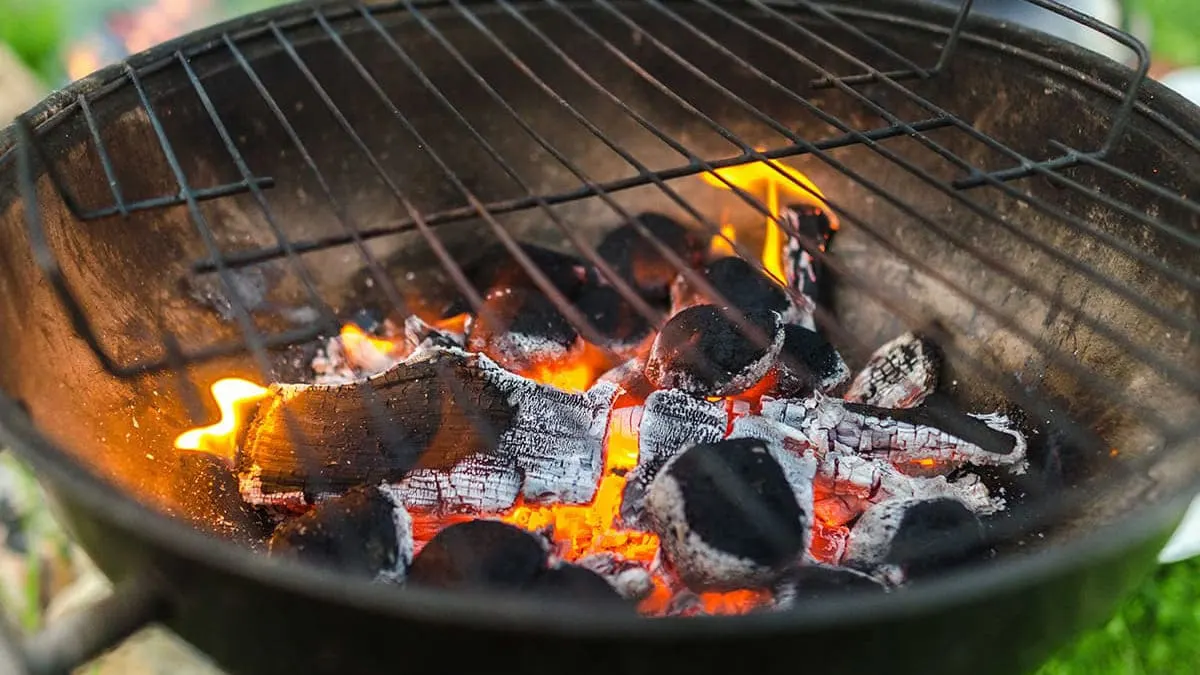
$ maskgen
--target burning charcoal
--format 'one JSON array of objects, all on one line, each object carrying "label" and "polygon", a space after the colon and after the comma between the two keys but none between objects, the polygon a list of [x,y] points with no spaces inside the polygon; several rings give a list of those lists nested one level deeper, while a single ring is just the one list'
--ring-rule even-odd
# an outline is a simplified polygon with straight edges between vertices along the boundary
[{"label": "burning charcoal", "polygon": [[459,334],[432,326],[413,314],[404,320],[404,333],[406,341],[414,351],[418,349],[438,347],[445,348],[462,348],[465,344],[465,335]]},{"label": "burning charcoal", "polygon": [[807,444],[797,448],[795,436],[799,436],[787,427],[764,417],[752,415],[743,415],[735,418],[730,425],[726,438],[730,440],[741,439],[750,439],[762,443],[767,449],[771,456],[780,466],[802,512],[809,515],[813,510],[813,481],[818,471],[818,462],[813,453],[807,451]]},{"label": "burning charcoal", "polygon": [[515,372],[527,372],[539,364],[562,362],[577,345],[579,336],[571,323],[564,317],[551,299],[537,290],[510,287],[492,290],[485,299],[484,310],[473,323],[467,341],[467,351],[484,353],[504,367]]},{"label": "burning charcoal", "polygon": [[886,589],[878,580],[862,572],[852,569],[816,564],[795,567],[776,583],[773,589],[776,609],[784,610],[806,601],[839,596],[847,593],[882,592]]},{"label": "burning charcoal", "polygon": [[889,462],[853,454],[832,453],[821,456],[817,468],[817,482],[829,496],[814,504],[814,511],[830,524],[842,525],[848,522],[875,503],[896,499],[905,500],[947,497],[961,501],[975,513],[990,514],[1002,509],[1005,500],[990,495],[987,486],[974,474],[960,475],[951,480],[944,476],[920,477],[903,474]]},{"label": "burning charcoal", "polygon": [[886,408],[911,408],[920,405],[936,388],[942,364],[942,354],[933,342],[910,332],[900,336],[877,349],[864,367],[853,380],[844,398],[848,401]]},{"label": "burning charcoal", "polygon": [[706,304],[719,304],[721,298],[744,312],[777,312],[787,324],[799,319],[802,313],[781,285],[742,258],[734,256],[717,259],[706,266],[702,276],[720,297],[710,297],[700,290],[691,288],[681,275],[672,286],[672,311],[677,313],[689,307]]},{"label": "burning charcoal", "polygon": [[602,577],[626,600],[640,600],[650,595],[654,588],[653,576],[643,566],[635,562],[626,560],[610,553],[599,553],[583,557],[577,561],[578,565],[594,572]]},{"label": "burning charcoal", "polygon": [[[468,280],[483,296],[496,289],[515,288],[541,292],[524,266],[501,244],[495,243],[482,252],[477,263],[464,269]],[[518,246],[529,258],[533,265],[545,275],[552,285],[569,298],[574,297],[590,277],[589,267],[586,262],[572,255],[530,244],[523,243]],[[472,309],[461,298],[445,311],[454,314],[468,312]]]},{"label": "burning charcoal", "polygon": [[603,346],[624,357],[633,357],[649,339],[653,331],[652,325],[628,303],[614,287],[597,285],[589,287],[581,293],[577,301],[577,306],[590,324],[606,341]]},{"label": "burning charcoal", "polygon": [[559,600],[573,600],[605,603],[627,607],[625,600],[604,577],[584,567],[564,563],[544,571],[531,586],[532,592]]},{"label": "burning charcoal", "polygon": [[628,474],[621,504],[621,517],[625,527],[634,527],[640,522],[646,490],[662,466],[683,449],[699,443],[712,443],[724,438],[728,418],[721,404],[699,399],[677,390],[658,390],[648,396],[641,410],[640,418],[636,422],[639,454],[637,467]]},{"label": "burning charcoal", "polygon": [[[608,233],[596,248],[599,256],[611,265],[617,273],[649,301],[664,302],[668,300],[670,286],[680,271],[633,223],[623,225]],[[706,242],[694,232],[665,215],[646,211],[633,217],[634,221],[691,267],[697,267],[702,263],[706,248]]]},{"label": "burning charcoal", "polygon": [[[832,286],[823,263],[813,258],[801,244],[801,240],[790,235],[784,249],[786,284],[798,291],[815,305],[830,307]],[[835,226],[823,209],[811,205],[802,204],[786,206],[780,214],[797,233],[824,251],[833,235]],[[799,322],[806,327],[813,328],[810,314]]]},{"label": "burning charcoal", "polygon": [[881,503],[866,511],[852,529],[847,545],[845,563],[863,569],[869,569],[881,565],[895,565],[900,567],[908,577],[916,577],[977,558],[987,548],[983,527],[978,517],[959,501],[948,497],[930,500],[896,500]]},{"label": "burning charcoal", "polygon": [[906,410],[887,409],[842,401],[817,394],[804,399],[763,400],[763,415],[791,426],[801,432],[819,453],[851,454],[858,453],[889,461],[903,472],[915,475],[944,474],[964,464],[1007,467],[1015,473],[1022,473],[1027,466],[1025,436],[1005,417],[998,414],[965,414],[947,410],[934,411],[921,408]]},{"label": "burning charcoal", "polygon": [[686,309],[672,317],[656,337],[647,362],[646,373],[649,380],[660,388],[676,388],[698,396],[726,396],[746,390],[765,376],[783,345],[784,331],[780,316],[777,312],[760,310],[744,312],[745,319],[758,335],[751,335],[715,306],[703,305]]},{"label": "burning charcoal", "polygon": [[645,506],[648,519],[661,540],[662,550],[673,571],[693,590],[727,590],[756,587],[768,583],[803,552],[807,537],[807,520],[780,465],[773,459],[765,443],[754,439],[737,439],[693,446],[671,460],[658,472],[646,495]]},{"label": "burning charcoal", "polygon": [[431,347],[388,371],[359,385],[273,385],[250,423],[238,459],[243,499],[254,505],[281,505],[306,501],[309,495],[338,494],[359,483],[392,483],[408,507],[469,508],[487,512],[511,508],[519,493],[531,502],[587,503],[594,495],[602,467],[603,439],[616,387],[605,382],[582,394],[570,393],[509,373],[484,356]]},{"label": "burning charcoal", "polygon": [[469,589],[517,590],[531,587],[546,570],[548,563],[548,552],[541,539],[524,530],[498,521],[486,520],[475,520],[448,526],[430,540],[412,562],[408,576],[408,584],[448,589]]},{"label": "burning charcoal", "polygon": [[393,581],[402,581],[413,558],[412,521],[407,511],[384,490],[376,487],[359,487],[315,505],[310,511],[285,521],[277,527],[269,542],[269,549],[272,556],[292,558],[348,573]]},{"label": "burning charcoal", "polygon": [[777,369],[778,376],[775,394],[784,395],[807,394],[815,390],[824,393],[830,393],[845,383],[850,374],[848,367],[834,346],[818,332],[796,325],[786,325],[785,338],[778,360]]},{"label": "burning charcoal", "polygon": [[654,391],[655,387],[645,376],[645,362],[644,358],[639,357],[631,359],[620,365],[613,368],[605,373],[599,378],[598,382],[608,382],[616,385],[624,391],[638,400],[644,400]]}]

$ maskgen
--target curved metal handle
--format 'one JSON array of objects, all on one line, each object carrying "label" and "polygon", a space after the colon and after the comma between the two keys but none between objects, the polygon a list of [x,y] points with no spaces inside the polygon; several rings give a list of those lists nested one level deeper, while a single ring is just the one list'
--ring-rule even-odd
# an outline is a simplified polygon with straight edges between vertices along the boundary
[{"label": "curved metal handle", "polygon": [[25,637],[6,622],[0,621],[0,673],[18,675],[66,675],[127,638],[145,626],[164,617],[168,606],[164,595],[145,577],[135,577],[118,584],[110,595],[97,603],[58,620],[38,633]]}]

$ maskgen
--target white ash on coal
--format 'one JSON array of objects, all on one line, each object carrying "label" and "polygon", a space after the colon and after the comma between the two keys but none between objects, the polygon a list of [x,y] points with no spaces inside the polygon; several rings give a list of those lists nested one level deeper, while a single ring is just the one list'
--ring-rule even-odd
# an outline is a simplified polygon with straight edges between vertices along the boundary
[{"label": "white ash on coal", "polygon": [[269,552],[274,557],[298,559],[308,563],[354,575],[394,582],[403,581],[413,559],[414,546],[411,517],[402,504],[384,487],[362,486],[315,504],[308,512],[285,520],[276,528],[269,541]]},{"label": "white ash on coal", "polygon": [[670,286],[680,272],[680,268],[664,254],[652,239],[668,249],[687,266],[697,268],[702,264],[707,248],[705,240],[692,230],[663,214],[651,212],[636,214],[629,222],[611,230],[601,241],[596,249],[599,256],[648,301],[665,304],[669,299]]},{"label": "white ash on coal", "polygon": [[830,524],[843,525],[852,520],[873,504],[892,499],[907,500],[947,497],[960,501],[977,513],[988,515],[1003,509],[1005,503],[1002,497],[991,495],[986,485],[975,474],[965,473],[953,477],[943,476],[920,477],[903,474],[889,462],[852,454],[831,453],[822,456],[817,465],[817,479],[831,495],[815,502],[814,508],[817,514]]},{"label": "white ash on coal", "polygon": [[796,567],[787,571],[773,586],[772,590],[774,599],[773,608],[777,610],[787,610],[807,601],[840,597],[847,593],[879,593],[886,592],[886,587],[877,579],[870,575],[854,569],[820,564],[810,564]]},{"label": "white ash on coal", "polygon": [[847,382],[850,376],[850,370],[837,349],[819,332],[797,325],[786,325],[784,329],[784,341],[776,364],[777,382],[773,395],[782,396],[806,395],[814,391],[829,395]]},{"label": "white ash on coal", "polygon": [[485,354],[506,369],[516,372],[527,372],[542,364],[551,364],[565,361],[572,352],[583,346],[575,328],[550,298],[539,291],[518,287],[502,287],[488,292],[480,314],[473,323],[465,346],[470,351]]},{"label": "white ash on coal", "polygon": [[727,429],[727,416],[721,404],[694,397],[679,390],[665,389],[653,392],[641,407],[637,425],[639,455],[637,466],[627,475],[620,513],[623,524],[631,528],[640,522],[646,490],[661,467],[683,449],[697,444],[717,442],[724,437]]},{"label": "white ash on coal", "polygon": [[644,506],[653,530],[659,535],[664,557],[676,575],[692,589],[717,591],[758,587],[768,583],[801,555],[807,541],[808,517],[797,502],[783,470],[763,442],[755,439],[737,439],[693,446],[670,460],[658,473],[647,492]]},{"label": "white ash on coal", "polygon": [[[743,415],[733,419],[726,437],[728,440],[745,439],[761,443],[780,467],[802,512],[808,515],[812,515],[814,499],[813,482],[818,470],[818,461],[814,453],[807,451],[806,444],[797,444],[797,436],[787,427],[767,418],[754,415]],[[805,551],[808,547],[808,537],[806,537]]]},{"label": "white ash on coal", "polygon": [[650,595],[654,588],[653,575],[640,563],[627,560],[614,553],[605,552],[586,556],[575,562],[580,566],[589,569],[604,578],[617,592],[620,596],[628,600],[640,600]]},{"label": "white ash on coal", "polygon": [[1005,467],[1018,474],[1026,468],[1026,441],[1024,436],[1007,417],[999,414],[967,414],[944,411],[935,413],[922,409],[888,409],[842,401],[818,394],[802,399],[763,399],[763,415],[800,430],[821,453],[856,453],[870,455],[890,462],[902,470],[916,474],[944,474],[965,464]]},{"label": "white ash on coal", "polygon": [[940,350],[931,340],[910,332],[897,337],[877,349],[851,383],[844,397],[848,402],[861,403],[884,408],[910,408],[918,406],[936,389],[942,365],[942,355]]},{"label": "white ash on coal", "polygon": [[[829,307],[831,303],[830,293],[832,289],[829,273],[824,264],[812,256],[802,243],[804,239],[821,251],[825,250],[833,235],[833,224],[825,211],[819,207],[805,204],[796,204],[783,208],[780,215],[800,237],[789,235],[784,247],[784,270],[788,287],[794,289],[808,299],[811,306]],[[811,310],[796,322],[812,330],[814,326]]]},{"label": "white ash on coal", "polygon": [[741,257],[732,256],[717,259],[705,265],[701,277],[716,294],[709,294],[707,289],[693,287],[682,274],[677,278],[671,288],[672,312],[677,313],[689,307],[707,304],[727,304],[746,312],[774,312],[780,315],[785,323],[793,323],[812,313],[810,308],[797,304],[782,285]]},{"label": "white ash on coal", "polygon": [[779,314],[768,310],[756,310],[741,312],[745,327],[728,315],[732,311],[711,305],[698,305],[686,309],[674,315],[662,328],[655,340],[646,365],[646,377],[661,389],[679,389],[697,396],[729,396],[749,389],[766,376],[783,346],[784,336],[783,324]]},{"label": "white ash on coal", "polygon": [[908,579],[966,563],[986,555],[987,545],[984,529],[977,515],[959,500],[944,497],[935,499],[892,500],[881,503],[866,511],[850,531],[844,564],[864,570],[893,565]]},{"label": "white ash on coal", "polygon": [[447,589],[523,590],[532,586],[549,565],[548,552],[544,540],[524,530],[498,521],[480,519],[452,525],[442,530],[427,543],[412,561],[406,582],[411,585]]}]

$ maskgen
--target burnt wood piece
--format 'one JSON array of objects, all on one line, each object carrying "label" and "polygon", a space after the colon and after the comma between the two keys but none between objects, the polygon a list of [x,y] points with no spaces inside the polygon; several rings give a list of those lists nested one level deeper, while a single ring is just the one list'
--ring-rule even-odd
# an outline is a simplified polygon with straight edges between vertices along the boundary
[{"label": "burnt wood piece", "polygon": [[411,315],[404,320],[403,329],[406,341],[414,351],[423,348],[463,348],[465,345],[466,335],[441,329],[429,324],[416,315]]},{"label": "burnt wood piece", "polygon": [[635,357],[607,371],[599,378],[598,382],[607,382],[617,385],[624,391],[638,400],[645,400],[656,389],[645,375],[645,357]]},{"label": "burnt wood piece", "polygon": [[790,570],[773,586],[774,608],[778,610],[787,610],[802,602],[839,596],[848,593],[874,593],[885,592],[885,586],[869,575],[854,569],[825,565],[813,564],[798,566]]},{"label": "burnt wood piece", "polygon": [[540,364],[551,364],[565,361],[580,344],[579,336],[576,330],[549,297],[537,290],[518,287],[503,287],[490,290],[484,301],[485,311],[480,313],[472,323],[466,346],[469,351],[484,353],[502,366],[514,372],[527,372]]},{"label": "burnt wood piece", "polygon": [[986,555],[987,547],[985,533],[979,517],[960,501],[950,498],[939,498],[928,500],[895,500],[882,503],[866,511],[851,530],[847,543],[845,563],[864,570],[884,565],[897,566],[906,578],[915,578],[942,571],[947,567],[966,563]]},{"label": "burnt wood piece", "polygon": [[591,285],[579,294],[576,305],[588,322],[605,340],[602,346],[625,358],[633,358],[648,343],[653,332],[653,326],[612,286]]},{"label": "burnt wood piece", "polygon": [[762,440],[743,438],[693,446],[672,459],[658,473],[646,494],[645,509],[651,526],[660,538],[663,554],[676,575],[693,591],[717,591],[761,587],[771,581],[802,554],[808,538],[808,517],[797,502],[784,471]]},{"label": "burnt wood piece", "polygon": [[[485,296],[492,290],[506,288],[518,288],[541,292],[525,267],[502,244],[494,243],[486,248],[475,263],[464,267],[463,271],[468,280],[481,296]],[[583,260],[574,255],[522,242],[519,247],[530,259],[534,266],[544,274],[553,286],[569,298],[573,298],[593,275],[589,265]],[[472,313],[473,309],[467,300],[461,296],[454,299],[443,311],[443,318],[463,313]]]},{"label": "burnt wood piece", "polygon": [[688,266],[698,268],[703,262],[707,246],[706,240],[693,231],[669,217],[660,213],[644,212],[632,217],[637,224],[627,223],[609,232],[597,246],[597,254],[649,302],[665,304],[669,299],[670,286],[681,270],[674,264],[642,233],[642,229],[673,252]]},{"label": "burnt wood piece", "polygon": [[704,268],[702,277],[718,295],[711,295],[698,288],[692,288],[681,275],[672,286],[672,310],[676,313],[692,306],[706,304],[720,304],[722,299],[730,305],[744,311],[772,311],[778,313],[786,323],[797,321],[808,311],[798,306],[780,284],[741,257],[731,256],[712,261]]},{"label": "burnt wood piece", "polygon": [[[977,475],[970,473],[955,474],[952,479],[947,476],[913,476],[902,472],[889,461],[857,454],[827,453],[817,459],[817,480],[833,495],[814,505],[814,512],[827,516],[823,520],[830,522],[843,519],[848,522],[876,503],[897,499],[929,499],[945,497],[958,500],[979,514],[991,514],[1004,508],[1004,498],[992,496],[987,485]],[[837,512],[841,512],[842,519],[836,518]]]},{"label": "burnt wood piece", "polygon": [[579,566],[590,570],[603,577],[625,600],[640,600],[650,595],[654,589],[653,577],[647,569],[637,562],[627,560],[612,553],[605,552],[586,556],[576,561]]},{"label": "burnt wood piece", "polygon": [[542,540],[525,530],[497,521],[480,519],[452,525],[444,529],[428,542],[412,561],[407,578],[408,584],[447,589],[523,590],[531,587],[546,570],[548,563],[548,552]]},{"label": "burnt wood piece", "polygon": [[773,394],[781,396],[806,395],[814,390],[829,395],[846,383],[850,375],[849,368],[836,348],[819,332],[797,325],[786,325],[784,340],[776,365],[777,383]]},{"label": "burnt wood piece", "polygon": [[[785,280],[789,287],[798,291],[814,305],[827,309],[832,307],[832,281],[830,272],[824,263],[814,258],[801,244],[801,240],[790,233],[784,247]],[[781,215],[797,233],[818,246],[821,251],[825,251],[833,236],[832,223],[823,209],[812,205],[798,204],[782,208]],[[799,322],[809,328],[813,328],[811,308],[807,315]]]},{"label": "burnt wood piece", "polygon": [[604,383],[583,394],[570,393],[512,374],[484,356],[431,347],[384,373],[354,385],[273,385],[249,425],[239,458],[243,499],[257,505],[303,504],[323,494],[338,494],[358,484],[392,483],[408,507],[501,510],[511,507],[519,494],[531,501],[548,500],[584,504],[594,496],[602,466],[603,437],[616,386]]},{"label": "burnt wood piece", "polygon": [[633,608],[604,577],[585,567],[565,563],[561,563],[542,572],[528,589],[535,594],[559,601],[563,600],[596,603],[608,606],[621,607],[632,610]]},{"label": "burnt wood piece", "polygon": [[952,409],[929,410],[924,408],[897,410],[846,402],[818,394],[802,399],[763,399],[763,415],[791,426],[800,432],[819,453],[851,454],[856,453],[888,461],[904,472],[916,475],[945,474],[963,465],[1000,466],[1019,474],[1027,469],[1025,436],[1002,414],[965,414]]},{"label": "burnt wood piece", "polygon": [[676,388],[697,396],[728,396],[750,388],[765,376],[781,350],[784,339],[783,323],[778,313],[768,310],[752,310],[743,313],[745,320],[759,335],[755,336],[740,326],[721,309],[711,305],[699,305],[683,310],[671,318],[656,337],[646,364],[646,377],[659,388]]},{"label": "burnt wood piece", "polygon": [[943,361],[941,350],[930,339],[908,332],[890,341],[876,350],[861,371],[855,376],[844,397],[847,401],[887,408],[912,408],[921,404],[937,387]]},{"label": "burnt wood piece", "polygon": [[412,520],[406,509],[385,490],[374,486],[359,486],[341,495],[320,502],[307,512],[284,521],[276,528],[269,541],[269,551],[271,556],[294,559],[349,574],[396,582],[402,581],[413,559]]},{"label": "burnt wood piece", "polygon": [[637,425],[639,455],[637,466],[627,475],[620,514],[625,527],[637,527],[640,523],[643,509],[645,492],[661,467],[683,449],[701,443],[717,442],[726,435],[727,415],[723,404],[695,397],[678,390],[667,389],[653,392],[645,401]]}]

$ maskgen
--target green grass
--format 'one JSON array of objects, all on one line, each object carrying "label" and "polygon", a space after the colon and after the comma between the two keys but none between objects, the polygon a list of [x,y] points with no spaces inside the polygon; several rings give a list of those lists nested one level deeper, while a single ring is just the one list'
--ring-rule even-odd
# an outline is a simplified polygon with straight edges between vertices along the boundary
[{"label": "green grass", "polygon": [[1130,598],[1125,602],[1120,611],[1105,627],[1088,633],[1038,671],[1036,675],[1195,675],[1200,672],[1200,558],[1163,567]]},{"label": "green grass", "polygon": [[[1185,65],[1200,64],[1200,4],[1195,0],[1127,0],[1128,5],[1134,13],[1143,15],[1148,18],[1153,30],[1150,43],[1155,56],[1176,64]],[[1193,672],[1200,672],[1198,668]]]}]

